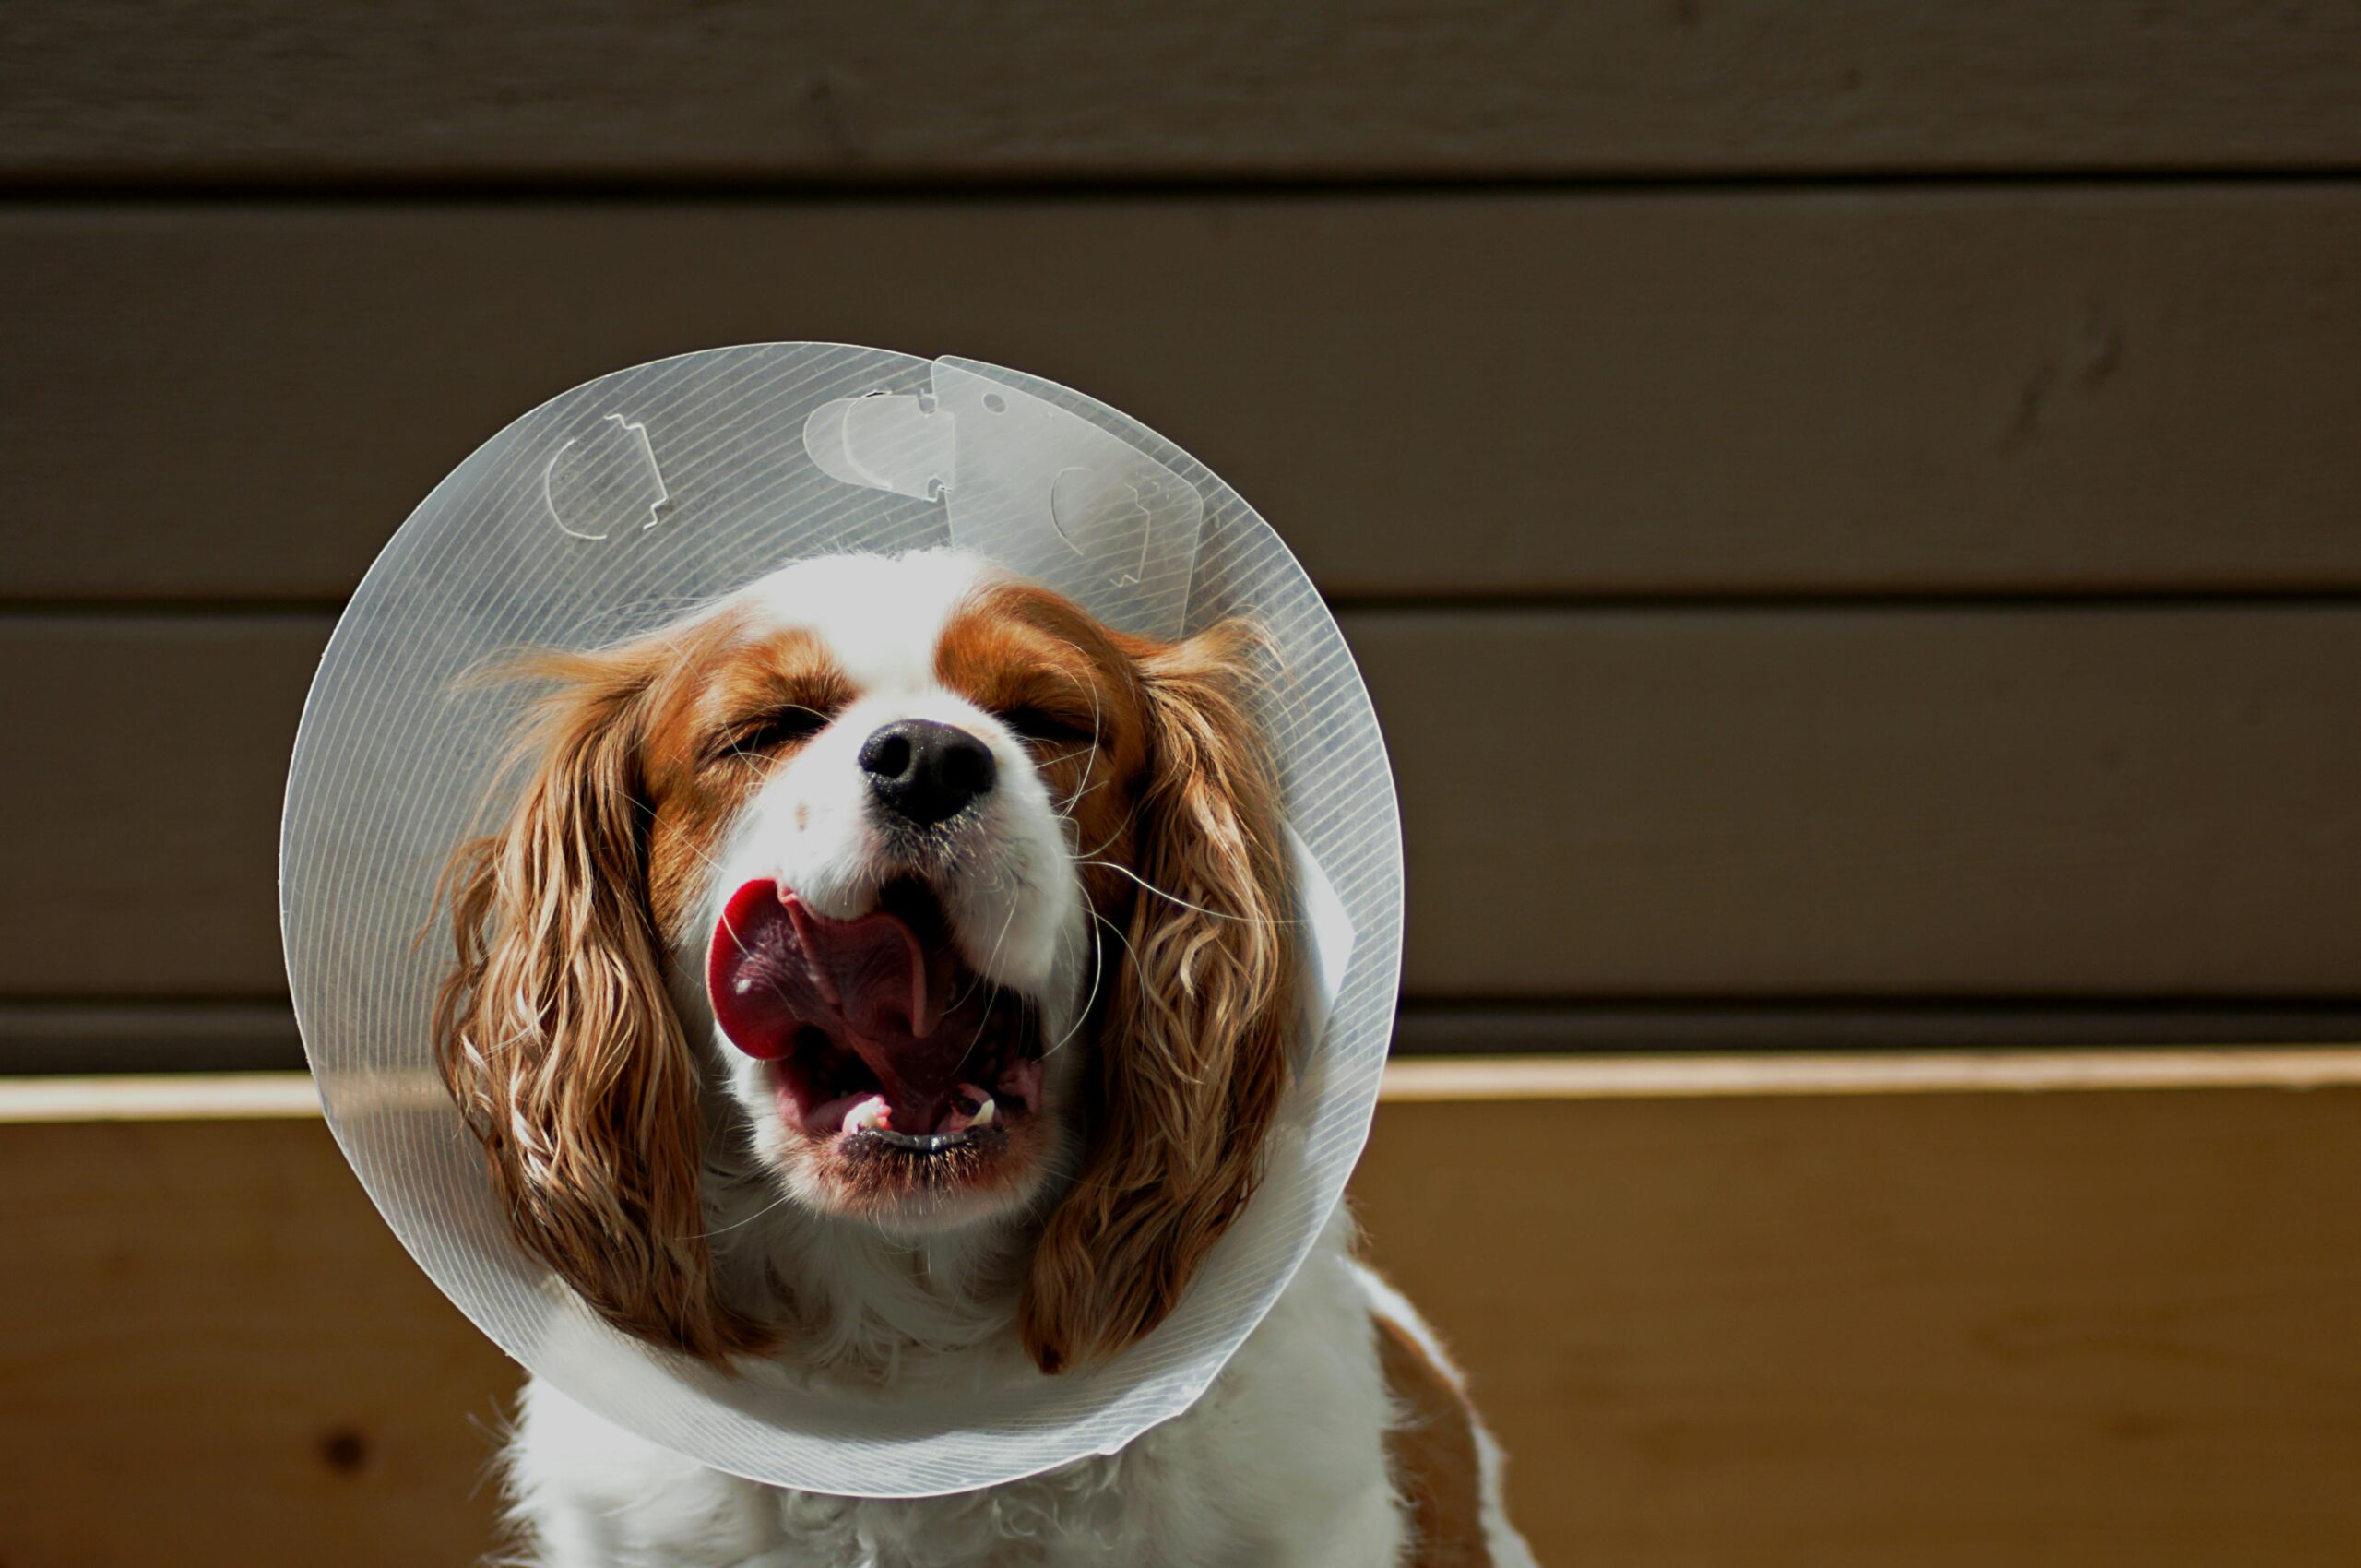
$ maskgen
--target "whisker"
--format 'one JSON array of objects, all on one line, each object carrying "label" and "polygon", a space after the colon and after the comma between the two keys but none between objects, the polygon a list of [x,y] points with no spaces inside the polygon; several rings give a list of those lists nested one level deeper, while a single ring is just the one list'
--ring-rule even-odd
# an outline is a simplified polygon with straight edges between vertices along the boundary
[{"label": "whisker", "polygon": [[[1077,683],[1086,685],[1093,704],[1092,735],[1083,775],[1086,781],[1095,772],[1102,736],[1103,715],[1098,690],[1095,683]],[[1087,790],[1079,790],[1065,802],[1062,813],[1070,813]]]},{"label": "whisker", "polygon": [[754,1222],[777,1210],[793,1200],[792,1194],[782,1192],[773,1201],[755,1212],[740,1220],[703,1232],[697,1239],[709,1239]]},{"label": "whisker", "polygon": [[[1092,931],[1093,958],[1091,989],[1073,1024],[1061,1039],[1043,1051],[1044,1060],[1064,1047],[1078,1034],[1089,1018],[1101,987],[1105,970],[1104,949],[1097,929],[1101,925],[1110,930],[1117,929],[1103,916],[1094,909],[1090,911],[1094,924]],[[1117,931],[1118,940],[1124,940],[1128,951],[1128,942],[1121,932]]]},{"label": "whisker", "polygon": [[[1008,903],[1008,910],[991,953],[983,968],[973,972],[974,984],[967,992],[954,999],[946,1007],[946,1011],[962,1004],[982,986],[991,983],[990,975],[991,968],[995,966],[1018,904],[1017,893],[1022,890],[1022,879],[1003,874],[992,878],[992,885],[995,891],[1013,882]],[[955,854],[953,861],[955,867],[958,858]]]},{"label": "whisker", "polygon": [[1101,854],[1119,837],[1135,823],[1143,804],[1135,801],[1133,807],[1098,844],[1087,850],[1079,852],[1074,863],[1078,865],[1088,865],[1097,863],[1097,857]]},{"label": "whisker", "polygon": [[[687,847],[712,870],[718,873],[723,869],[718,861],[691,839],[682,839]],[[733,944],[742,956],[752,957],[753,954],[725,916],[719,923],[724,930],[729,932]],[[655,817],[655,811],[644,802],[634,801],[634,804],[653,821]]]},{"label": "whisker", "polygon": [[1086,785],[1055,809],[1060,816],[1072,820],[1072,813],[1081,801],[1108,782],[1107,778],[1099,778]]},{"label": "whisker", "polygon": [[[954,1070],[955,1075],[965,1068],[990,1026],[991,1003],[1003,990],[996,981],[991,981],[991,995],[987,999],[977,1030]],[[1017,901],[1012,897],[998,938],[981,978],[996,964],[1014,918]]]},{"label": "whisker", "polygon": [[1129,868],[1117,861],[1085,858],[1076,861],[1077,865],[1101,868],[1113,871],[1133,882],[1143,889],[1180,908],[1213,918],[1252,925],[1294,926],[1303,922],[1293,919],[1266,919],[1209,909],[1182,898],[1156,885]]}]

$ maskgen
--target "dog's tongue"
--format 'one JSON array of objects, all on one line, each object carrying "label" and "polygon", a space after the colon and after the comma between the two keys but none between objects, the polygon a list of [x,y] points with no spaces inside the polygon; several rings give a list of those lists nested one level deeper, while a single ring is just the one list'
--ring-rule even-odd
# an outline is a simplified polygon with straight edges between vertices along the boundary
[{"label": "dog's tongue", "polygon": [[847,921],[820,917],[777,883],[757,880],[742,886],[728,902],[708,955],[708,990],[719,1025],[734,1046],[759,1059],[785,1055],[802,1027],[822,1028],[839,1048],[855,1051],[877,1076],[890,1100],[915,1112],[937,1108],[949,1097],[974,1030],[945,1020],[956,971],[956,956],[942,932],[915,930],[910,919],[885,908]]}]

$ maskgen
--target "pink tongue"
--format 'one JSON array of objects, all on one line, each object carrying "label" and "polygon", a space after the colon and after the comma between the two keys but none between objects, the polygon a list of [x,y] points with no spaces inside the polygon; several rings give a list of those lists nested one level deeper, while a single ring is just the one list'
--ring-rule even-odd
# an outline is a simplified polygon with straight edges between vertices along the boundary
[{"label": "pink tongue", "polygon": [[738,1048],[759,1059],[779,1058],[793,1048],[799,1028],[820,1028],[839,1049],[854,1051],[875,1075],[895,1109],[895,1125],[923,1132],[942,1117],[976,1033],[973,1019],[945,1019],[956,974],[956,959],[947,941],[925,942],[906,920],[883,909],[848,921],[821,918],[775,882],[748,882],[731,897],[715,932],[707,965],[708,991],[722,1030]]}]

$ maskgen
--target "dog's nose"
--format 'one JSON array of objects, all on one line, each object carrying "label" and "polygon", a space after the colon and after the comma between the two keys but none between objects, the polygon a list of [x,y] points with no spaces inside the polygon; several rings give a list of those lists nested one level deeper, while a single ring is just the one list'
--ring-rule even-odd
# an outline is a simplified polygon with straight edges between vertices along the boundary
[{"label": "dog's nose", "polygon": [[992,788],[997,769],[991,752],[978,738],[952,725],[921,719],[904,719],[879,728],[864,742],[858,758],[876,796],[890,809],[919,826],[932,825],[953,816]]}]

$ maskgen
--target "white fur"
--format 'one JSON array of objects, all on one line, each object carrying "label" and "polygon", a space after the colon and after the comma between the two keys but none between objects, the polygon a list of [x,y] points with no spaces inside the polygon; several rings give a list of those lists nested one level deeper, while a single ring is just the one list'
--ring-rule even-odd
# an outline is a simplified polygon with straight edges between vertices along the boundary
[{"label": "white fur", "polygon": [[[823,642],[858,695],[836,719],[765,781],[719,846],[700,918],[677,936],[675,1004],[709,1037],[765,1171],[807,1214],[826,1209],[812,1170],[777,1125],[762,1064],[733,1050],[711,1023],[702,983],[705,943],[730,893],[749,880],[769,877],[792,887],[818,914],[839,919],[864,914],[894,874],[920,871],[935,887],[967,964],[991,982],[1037,999],[1051,1040],[1068,1036],[1086,1000],[1092,923],[1074,861],[1078,848],[1020,738],[936,678],[934,651],[948,620],[995,571],[978,558],[946,551],[901,557],[840,556],[810,560],[772,574],[733,595],[730,603],[753,612],[758,625],[810,631]],[[910,718],[949,723],[981,740],[993,754],[999,775],[945,864],[909,865],[893,858],[874,821],[868,782],[856,759],[865,740],[883,725]],[[1025,1186],[991,1198],[962,1201],[939,1215],[908,1214],[896,1243],[907,1244],[914,1233],[1001,1218],[1039,1197],[1062,1172],[1054,1160]],[[1050,1055],[1043,1106],[1060,1125],[1083,1057],[1079,1051]],[[876,1232],[862,1227],[841,1241],[854,1253],[872,1252]],[[742,1224],[745,1206],[724,1204],[723,1225]],[[856,1309],[869,1299],[857,1289],[843,1299]],[[814,1241],[807,1226],[791,1241]]]},{"label": "white fur", "polygon": [[[710,1470],[615,1427],[538,1382],[528,1385],[509,1464],[515,1505],[542,1543],[532,1562],[552,1568],[1010,1568],[1124,1564],[1128,1568],[1381,1568],[1399,1561],[1405,1543],[1403,1516],[1386,1471],[1382,1437],[1393,1417],[1377,1360],[1371,1299],[1346,1253],[1346,1225],[1338,1220],[1277,1304],[1197,1405],[1109,1458],[1084,1461],[1022,1482],[932,1499],[848,1499],[771,1488]],[[1531,1562],[1494,1547],[1500,1568]]]},{"label": "white fur", "polygon": [[[698,916],[677,939],[674,1005],[712,1047],[708,1198],[718,1265],[728,1290],[791,1320],[799,1359],[869,1378],[920,1378],[967,1354],[1008,1353],[1016,1283],[1040,1216],[1070,1174],[1074,1078],[1086,1048],[1050,1053],[1043,1104],[1066,1140],[1023,1193],[896,1224],[831,1211],[777,1125],[760,1068],[715,1029],[702,981],[704,939],[731,890],[757,877],[784,881],[824,914],[858,916],[897,873],[873,825],[856,756],[863,737],[894,719],[929,718],[966,728],[993,749],[1001,780],[966,829],[955,862],[928,868],[966,958],[977,971],[1036,998],[1053,1039],[1087,1014],[1091,919],[1074,862],[1080,851],[1019,739],[935,679],[933,647],[945,620],[989,571],[972,558],[940,553],[899,559],[838,558],[789,567],[733,598],[766,622],[820,636],[859,695],[847,710],[767,779],[725,836]],[[1442,1364],[1441,1349],[1401,1297],[1349,1261],[1349,1224],[1339,1215],[1281,1300],[1197,1405],[1115,1454],[1002,1487],[931,1499],[855,1500],[767,1487],[705,1467],[611,1424],[538,1381],[528,1384],[507,1460],[514,1515],[528,1542],[523,1561],[547,1568],[1046,1568],[1112,1563],[1143,1568],[1382,1568],[1403,1559],[1406,1525],[1385,1465],[1384,1433],[1397,1417],[1379,1367],[1374,1313],[1403,1323]],[[1531,1559],[1499,1511],[1498,1450],[1483,1436],[1488,1524],[1496,1568],[1529,1568]]]},{"label": "white fur", "polygon": [[[1482,1523],[1494,1568],[1535,1568],[1530,1550],[1507,1518],[1504,1498],[1505,1455],[1493,1435],[1478,1422],[1474,1426],[1478,1455]],[[1464,1381],[1438,1337],[1403,1294],[1373,1271],[1355,1262],[1351,1266],[1374,1314],[1402,1328],[1430,1361],[1464,1391]]]}]

